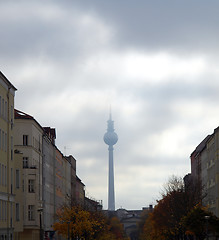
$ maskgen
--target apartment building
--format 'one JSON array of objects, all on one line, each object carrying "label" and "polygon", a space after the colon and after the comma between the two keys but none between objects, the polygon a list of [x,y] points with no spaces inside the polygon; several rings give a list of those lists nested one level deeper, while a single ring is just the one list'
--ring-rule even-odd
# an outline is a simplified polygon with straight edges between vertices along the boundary
[{"label": "apartment building", "polygon": [[12,84],[1,71],[0,73],[0,239],[17,239],[15,232],[22,230],[22,217],[20,217],[20,212],[22,208],[21,194],[22,190],[21,185],[22,167],[21,169],[18,161],[21,157],[20,154],[14,154],[14,100],[16,88]]},{"label": "apartment building", "polygon": [[45,236],[49,237],[54,235],[54,232],[52,227],[55,221],[55,152],[56,150],[55,145],[56,133],[54,128],[46,127],[44,127],[43,144],[43,198],[43,221],[44,225],[43,227],[45,234]]},{"label": "apartment building", "polygon": [[[53,230],[53,225],[56,220],[56,213],[59,208],[66,204],[70,204],[73,198],[72,193],[76,194],[76,162],[73,156],[65,157],[55,144],[56,132],[54,128],[47,127],[43,127],[31,116],[18,110],[15,110],[15,125],[14,129],[15,133],[15,147],[18,151],[23,153],[22,157],[24,186],[24,196],[25,196],[23,209],[24,213],[23,231],[19,236],[23,239],[39,239],[40,235],[48,236],[52,236],[55,234]],[[74,186],[75,190],[72,192],[72,186]]]},{"label": "apartment building", "polygon": [[40,234],[43,224],[41,216],[43,207],[42,188],[43,175],[42,174],[42,160],[43,156],[42,149],[42,142],[44,130],[36,120],[31,116],[15,109],[15,117],[14,132],[15,134],[14,145],[17,150],[23,153],[23,157],[22,161],[23,167],[23,178],[24,182],[23,184],[24,196],[23,216],[24,214],[23,227],[23,232],[20,233],[20,238],[23,240],[27,239],[32,240],[39,239]]},{"label": "apartment building", "polygon": [[203,193],[206,193],[206,197],[203,200],[203,204],[209,207],[209,210],[214,213],[219,218],[219,127],[214,130],[213,134],[207,136],[196,148],[192,153],[190,159],[191,157],[191,174],[192,178],[199,181],[203,187]]},{"label": "apartment building", "polygon": [[53,225],[56,220],[56,211],[65,204],[80,204],[84,205],[85,199],[85,186],[81,180],[76,176],[76,161],[73,156],[64,156],[55,144],[56,133],[54,128],[47,127],[43,127],[30,115],[18,110],[14,109],[14,100],[16,89],[4,75],[0,71],[0,240],[30,240],[41,239],[54,236],[58,239],[63,239],[56,235],[53,230]]}]

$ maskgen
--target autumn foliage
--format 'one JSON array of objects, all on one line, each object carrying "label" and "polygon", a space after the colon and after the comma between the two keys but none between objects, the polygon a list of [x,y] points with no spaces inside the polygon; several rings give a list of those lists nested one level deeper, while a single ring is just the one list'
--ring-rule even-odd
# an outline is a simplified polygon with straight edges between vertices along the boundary
[{"label": "autumn foliage", "polygon": [[186,230],[186,235],[189,236],[195,236],[197,240],[201,240],[205,239],[207,232],[207,231],[215,235],[219,235],[219,219],[215,216],[209,211],[208,211],[206,207],[204,207],[199,204],[192,208],[191,210],[186,216],[182,218],[182,224],[185,226]]},{"label": "autumn foliage", "polygon": [[125,239],[122,226],[117,218],[113,218],[109,219],[100,211],[90,211],[82,209],[80,206],[74,206],[70,207],[62,207],[59,211],[57,215],[58,216],[58,220],[53,227],[55,231],[56,231],[67,239],[68,238],[74,240],[74,239],[99,240],[123,240]]},{"label": "autumn foliage", "polygon": [[[183,180],[175,177],[170,180],[166,187],[161,199],[157,201],[157,204],[152,212],[148,216],[143,228],[143,233],[141,236],[141,240],[165,240],[170,239],[174,240],[195,239],[193,238],[202,240],[206,235],[206,221],[204,218],[205,215],[212,216],[208,211],[201,207],[200,203],[202,198],[200,188],[199,186],[190,185],[185,188]],[[215,218],[214,224],[218,227],[216,217]]]}]

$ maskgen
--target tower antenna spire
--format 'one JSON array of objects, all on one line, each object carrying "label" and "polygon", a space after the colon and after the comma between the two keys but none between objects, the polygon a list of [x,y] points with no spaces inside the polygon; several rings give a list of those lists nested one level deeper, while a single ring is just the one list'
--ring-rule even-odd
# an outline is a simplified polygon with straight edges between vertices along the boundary
[{"label": "tower antenna spire", "polygon": [[112,120],[111,105],[110,104],[110,106],[109,119]]}]

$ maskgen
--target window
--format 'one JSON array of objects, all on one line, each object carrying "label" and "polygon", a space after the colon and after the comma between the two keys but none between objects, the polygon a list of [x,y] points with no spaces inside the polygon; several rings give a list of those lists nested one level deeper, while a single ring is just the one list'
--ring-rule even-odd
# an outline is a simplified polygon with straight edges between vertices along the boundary
[{"label": "window", "polygon": [[11,108],[11,129],[13,129],[13,124],[14,114],[14,110],[12,105]]},{"label": "window", "polygon": [[13,168],[11,168],[11,195],[13,192]]},{"label": "window", "polygon": [[13,160],[13,136],[11,136],[11,160]]},{"label": "window", "polygon": [[35,219],[34,212],[34,205],[28,205],[28,220],[30,221],[34,221],[35,220],[34,217]]},{"label": "window", "polygon": [[[10,206],[10,226],[14,225],[13,224],[13,216],[12,218],[13,214],[13,206],[11,201]],[[11,240],[13,240],[12,238]]]},{"label": "window", "polygon": [[7,202],[6,201],[2,201],[2,221],[6,221],[7,219]]},{"label": "window", "polygon": [[23,144],[24,146],[28,146],[28,135],[23,135]]},{"label": "window", "polygon": [[29,179],[28,182],[28,192],[30,193],[34,193],[35,191],[35,180],[31,179]]},{"label": "window", "polygon": [[19,207],[19,203],[16,203],[16,221],[19,221],[20,219],[20,215],[19,217],[20,213],[19,209],[20,211]]},{"label": "window", "polygon": [[4,103],[4,99],[2,99],[2,117],[4,117],[4,105],[5,107]]},{"label": "window", "polygon": [[4,113],[5,116],[6,121],[8,119],[7,112],[7,101],[5,101],[5,115]]},{"label": "window", "polygon": [[4,179],[5,179],[4,175],[5,171],[5,168],[3,164],[2,166],[2,183],[3,187],[5,184]]},{"label": "window", "polygon": [[2,150],[4,150],[5,146],[4,142],[5,138],[5,135],[3,130],[2,132]]},{"label": "window", "polygon": [[16,188],[19,188],[20,186],[20,174],[18,169],[16,169]]},{"label": "window", "polygon": [[23,157],[23,168],[28,168],[28,157]]},{"label": "window", "polygon": [[14,113],[14,109],[12,104],[11,106],[11,120],[13,123]]},{"label": "window", "polygon": [[5,186],[7,186],[7,166],[5,166]]},{"label": "window", "polygon": [[1,215],[0,220],[3,221],[4,221],[4,212],[3,205],[4,203],[1,199],[0,203],[1,202],[0,206],[1,208],[0,207]]},{"label": "window", "polygon": [[5,152],[7,152],[7,133],[5,133]]}]

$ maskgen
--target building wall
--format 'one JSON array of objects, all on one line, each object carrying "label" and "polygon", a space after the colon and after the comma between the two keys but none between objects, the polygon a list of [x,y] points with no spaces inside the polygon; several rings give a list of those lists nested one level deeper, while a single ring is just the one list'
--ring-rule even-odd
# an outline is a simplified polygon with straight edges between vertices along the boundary
[{"label": "building wall", "polygon": [[[209,210],[219,217],[219,159],[219,128],[216,128],[213,134],[208,136],[198,145],[196,149],[191,155],[192,178],[196,178],[198,176],[199,180],[200,178],[203,189],[203,194],[207,196],[203,200],[204,205],[208,206]],[[200,168],[199,171],[196,171],[195,168]]]},{"label": "building wall", "polygon": [[22,234],[22,238],[26,239],[26,234],[31,234],[32,229],[32,238],[36,231],[39,231],[40,227],[39,214],[40,214],[38,210],[42,207],[42,140],[43,130],[34,119],[22,119],[21,115],[21,119],[17,118],[15,120],[15,124],[14,128],[15,132],[15,146],[19,151],[23,152],[23,168],[24,190],[24,231]]},{"label": "building wall", "polygon": [[217,208],[216,207],[216,203],[218,199],[218,192],[219,190],[217,186],[218,186],[218,182],[217,184],[216,179],[217,171],[216,166],[218,163],[219,159],[217,155],[219,155],[217,153],[219,149],[218,142],[218,131],[216,131],[212,136],[212,138],[208,141],[207,146],[207,159],[205,168],[206,170],[206,181],[207,195],[206,202],[208,206],[209,204],[209,210],[218,215],[219,213]]},{"label": "building wall", "polygon": [[74,204],[76,201],[76,160],[73,156],[69,155],[71,156],[65,157],[69,160],[71,167],[71,174],[70,172],[71,176],[71,204]]},{"label": "building wall", "polygon": [[69,204],[70,203],[71,195],[71,164],[67,157],[64,157],[62,153],[56,147],[56,156],[55,175],[55,189],[56,195],[55,193],[56,199],[55,203],[56,211],[65,204]]},{"label": "building wall", "polygon": [[82,179],[79,179],[76,175],[76,203],[78,204],[82,204],[80,205],[84,206],[85,192],[84,186],[85,188],[85,186],[81,180]]},{"label": "building wall", "polygon": [[14,211],[13,213],[15,226],[14,231],[14,239],[17,240],[21,240],[21,238],[19,238],[19,232],[22,232],[23,230],[23,204],[24,200],[23,187],[23,162],[22,164],[23,159],[23,155],[21,152],[15,151],[14,157],[15,161],[15,178],[14,176],[15,184],[15,206]]},{"label": "building wall", "polygon": [[64,175],[64,164],[61,152],[57,149],[56,150],[55,155],[56,153],[55,171],[55,211],[57,212],[58,209],[62,206],[64,201],[63,202],[64,196],[64,185],[63,181]]},{"label": "building wall", "polygon": [[55,218],[55,148],[48,136],[44,134],[43,141],[43,209],[44,215],[43,213],[44,218],[43,223],[44,221],[44,230],[47,231],[52,231],[52,225],[54,224]]},{"label": "building wall", "polygon": [[65,168],[64,179],[64,185],[65,193],[64,191],[65,200],[65,204],[69,205],[71,201],[71,163],[68,158],[67,158],[63,156],[63,160]]},{"label": "building wall", "polygon": [[13,238],[14,232],[15,222],[14,224],[13,214],[15,206],[14,183],[14,173],[15,169],[14,167],[15,163],[14,156],[14,149],[13,145],[14,137],[13,127],[14,117],[13,113],[14,107],[14,98],[16,89],[0,71],[0,157],[0,210],[1,208],[0,217],[0,238],[5,239],[8,235],[8,239]]}]

